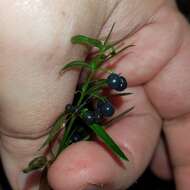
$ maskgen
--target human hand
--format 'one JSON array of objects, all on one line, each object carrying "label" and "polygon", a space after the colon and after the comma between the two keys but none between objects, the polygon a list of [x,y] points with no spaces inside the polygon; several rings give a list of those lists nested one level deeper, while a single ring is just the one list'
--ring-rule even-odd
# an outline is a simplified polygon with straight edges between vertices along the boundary
[{"label": "human hand", "polygon": [[[132,91],[141,86],[145,96],[152,105],[159,116],[161,120],[161,124],[166,138],[167,147],[164,147],[163,140],[159,140],[152,163],[152,169],[159,177],[168,178],[174,177],[177,189],[189,189],[189,183],[188,175],[189,169],[189,159],[188,157],[190,146],[186,141],[188,138],[188,129],[190,104],[185,101],[190,92],[190,88],[188,83],[190,67],[188,65],[189,56],[188,51],[190,47],[190,34],[189,25],[175,7],[174,2],[170,1],[160,7],[153,15],[148,22],[144,24],[140,23],[140,29],[130,35],[126,42],[131,42],[136,45],[130,52],[119,57],[115,60],[117,72],[125,73],[131,87]],[[120,135],[122,134],[128,140],[124,141],[132,152],[133,157],[138,169],[144,167],[143,159],[148,158],[147,153],[151,152],[149,148],[154,147],[154,142],[151,138],[157,138],[156,133],[159,129],[159,120],[153,124],[147,122],[142,130],[143,122],[138,126],[137,122],[140,117],[133,122],[128,118],[116,124],[121,130]],[[128,102],[135,102],[132,104],[136,105],[136,116],[148,115],[152,117],[154,112],[149,109],[145,110],[145,105],[141,106],[143,110],[138,114],[138,102],[133,95],[130,100],[125,100]],[[135,173],[133,169],[133,172],[128,171],[130,175]],[[131,129],[131,125],[135,125],[135,129]],[[168,149],[169,154],[168,156],[165,149]],[[126,131],[121,129],[122,124]],[[124,182],[127,186],[131,183]],[[139,93],[135,93],[140,99]],[[122,141],[119,135],[117,137]],[[143,121],[146,121],[145,116]],[[142,153],[139,156],[138,152]],[[138,142],[132,142],[136,140]]]},{"label": "human hand", "polygon": [[[127,76],[131,90],[135,94],[122,103],[124,108],[130,105],[136,105],[130,116],[111,127],[108,131],[121,146],[129,157],[131,162],[125,163],[125,168],[121,167],[110,155],[106,150],[95,142],[82,142],[71,145],[58,159],[51,167],[49,173],[49,182],[54,189],[82,189],[91,184],[104,184],[104,189],[125,189],[137,179],[149,162],[157,144],[162,122],[167,125],[174,120],[176,124],[165,128],[169,138],[171,150],[175,141],[171,136],[171,130],[178,129],[178,123],[174,119],[189,112],[189,103],[184,101],[189,91],[188,83],[183,84],[184,79],[188,80],[187,51],[189,44],[189,26],[170,3],[156,2],[151,0],[143,1],[137,1],[131,5],[127,1],[121,1],[118,5],[111,1],[100,2],[96,1],[81,1],[77,3],[69,4],[64,1],[49,2],[46,6],[43,1],[30,2],[16,1],[13,5],[10,0],[0,4],[0,8],[9,7],[9,13],[2,12],[1,20],[4,28],[1,39],[2,43],[1,64],[1,85],[0,89],[1,105],[1,156],[8,177],[14,189],[22,189],[20,182],[25,185],[25,189],[29,189],[38,177],[36,173],[27,177],[27,183],[21,172],[43,141],[48,128],[54,120],[63,110],[65,104],[71,101],[77,79],[76,71],[65,75],[60,80],[56,79],[62,63],[79,56],[84,56],[86,52],[70,45],[70,37],[80,33],[92,36],[96,36],[101,30],[101,36],[105,36],[113,23],[117,22],[113,36],[112,41],[125,37],[131,32],[131,36],[125,39],[125,43],[132,43],[136,45],[126,57],[116,58],[117,64],[116,70]],[[183,156],[177,159],[184,160],[186,153],[182,154],[183,148],[178,146],[177,155]],[[101,27],[109,14],[109,18],[105,25]],[[168,101],[172,93],[174,100]],[[179,188],[186,183],[179,182]],[[178,135],[182,132],[183,128],[179,128]],[[176,72],[182,70],[176,78]],[[171,151],[174,159],[176,153]],[[80,13],[74,12],[80,8]],[[169,25],[173,22],[173,28]],[[180,88],[176,93],[176,87]],[[108,11],[104,12],[107,6]],[[165,82],[172,78],[172,81]],[[115,6],[115,10],[110,14]],[[159,89],[163,89],[162,94]]]}]

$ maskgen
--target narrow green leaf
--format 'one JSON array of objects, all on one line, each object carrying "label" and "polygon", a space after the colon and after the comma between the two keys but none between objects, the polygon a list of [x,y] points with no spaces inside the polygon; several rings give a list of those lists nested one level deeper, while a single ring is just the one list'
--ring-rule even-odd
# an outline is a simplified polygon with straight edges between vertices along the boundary
[{"label": "narrow green leaf", "polygon": [[127,49],[131,47],[134,47],[136,45],[128,45],[118,51],[114,51],[113,55],[111,52],[111,55],[105,60],[106,62],[116,56],[121,53]]},{"label": "narrow green leaf", "polygon": [[99,54],[95,56],[95,58],[94,56],[90,62],[90,64],[91,66],[96,65],[96,68],[99,68],[104,62],[106,58],[106,55],[104,54]]},{"label": "narrow green leaf", "polygon": [[68,126],[66,127],[64,132],[63,137],[59,143],[59,147],[57,152],[56,157],[68,146],[68,140],[69,134],[70,134],[73,127],[74,122],[76,118],[76,115],[72,114],[71,116],[72,116],[70,121],[69,122]]},{"label": "narrow green leaf", "polygon": [[104,143],[110,148],[112,152],[119,156],[121,158],[127,161],[128,161],[128,159],[121,149],[120,148],[113,140],[108,134],[103,127],[104,126],[102,126],[98,124],[93,124],[89,126],[96,134],[97,136],[101,138]]},{"label": "narrow green leaf", "polygon": [[112,96],[126,96],[134,94],[129,92],[124,93],[126,92],[122,93],[116,93],[109,95]]},{"label": "narrow green leaf", "polygon": [[104,45],[106,45],[108,41],[109,40],[115,26],[115,23],[113,23],[113,24],[104,42]]},{"label": "narrow green leaf", "polygon": [[134,106],[126,110],[118,115],[114,117],[110,120],[103,124],[107,127],[106,128],[112,125],[112,124],[126,116],[128,113],[134,109]]},{"label": "narrow green leaf", "polygon": [[92,87],[90,87],[86,93],[86,94],[91,95],[91,94],[100,90],[103,90],[101,89],[108,86],[107,81],[106,79],[101,79],[99,80],[94,83],[93,83]]},{"label": "narrow green leaf", "polygon": [[92,97],[97,99],[103,101],[103,102],[107,100],[107,97],[100,95],[101,94],[97,92],[93,92],[92,95]]},{"label": "narrow green leaf", "polygon": [[83,69],[81,68],[86,68],[91,69],[90,65],[87,63],[81,60],[75,60],[77,61],[73,61],[67,64],[62,68],[60,72],[61,74],[67,69],[78,68]]},{"label": "narrow green leaf", "polygon": [[74,44],[82,44],[87,45],[92,47],[96,47],[100,49],[104,48],[103,47],[103,43],[99,40],[92,38],[82,35],[77,35],[71,38],[71,42]]},{"label": "narrow green leaf", "polygon": [[65,122],[65,114],[63,114],[65,113],[61,114],[52,126],[48,136],[44,143],[42,145],[39,150],[40,150],[46,146],[47,145],[51,144],[53,142],[54,138],[60,131],[62,129]]},{"label": "narrow green leaf", "polygon": [[22,171],[25,173],[27,173],[31,171],[43,168],[47,163],[47,160],[45,156],[40,156],[35,158],[27,165],[29,166]]}]

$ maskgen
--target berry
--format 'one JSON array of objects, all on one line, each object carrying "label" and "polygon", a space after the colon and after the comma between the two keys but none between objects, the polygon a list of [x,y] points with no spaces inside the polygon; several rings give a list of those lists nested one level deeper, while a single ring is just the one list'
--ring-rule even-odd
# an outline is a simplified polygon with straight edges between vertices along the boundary
[{"label": "berry", "polygon": [[100,123],[102,121],[102,117],[103,117],[100,111],[98,110],[97,109],[94,113],[94,119],[95,123]]},{"label": "berry", "polygon": [[120,84],[121,82],[120,76],[114,73],[110,74],[107,78],[107,82],[108,84],[111,89],[115,89],[116,90]]},{"label": "berry", "polygon": [[113,73],[109,75],[107,79],[108,86],[112,89],[119,91],[122,91],[126,89],[127,87],[127,83],[126,79],[122,76],[118,76],[120,75]]},{"label": "berry", "polygon": [[108,101],[101,101],[97,103],[97,107],[101,114],[106,117],[111,117],[114,113],[115,112],[114,108],[111,103],[107,100]]},{"label": "berry", "polygon": [[77,132],[76,132],[72,135],[71,140],[72,144],[73,142],[77,142],[81,140],[81,137],[79,133]]},{"label": "berry", "polygon": [[75,111],[75,107],[71,104],[67,104],[65,107],[65,111],[68,113],[74,113]]},{"label": "berry", "polygon": [[84,119],[86,124],[89,125],[90,125],[95,122],[94,117],[94,113],[91,111],[86,111],[83,116],[83,120]]},{"label": "berry", "polygon": [[126,89],[128,85],[126,79],[122,76],[120,76],[120,80],[121,80],[120,84],[118,86],[117,91],[122,91]]}]

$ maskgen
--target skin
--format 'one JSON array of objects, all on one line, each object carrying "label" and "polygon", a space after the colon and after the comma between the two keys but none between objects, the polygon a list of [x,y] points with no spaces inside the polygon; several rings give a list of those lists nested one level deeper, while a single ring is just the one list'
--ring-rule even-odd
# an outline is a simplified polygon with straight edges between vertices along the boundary
[{"label": "skin", "polygon": [[[190,103],[188,99],[190,92],[190,69],[189,65],[190,33],[189,25],[179,12],[172,0],[134,0],[132,4],[129,0],[114,1],[110,0],[82,0],[78,1],[54,0],[45,1],[41,0],[9,0],[0,2],[0,22],[1,26],[0,39],[0,115],[1,119],[0,124],[0,147],[1,159],[10,183],[15,190],[34,189],[38,188],[39,173],[23,175],[21,171],[34,156],[38,148],[46,137],[49,127],[63,110],[66,104],[71,102],[78,77],[78,71],[71,71],[65,74],[61,78],[57,76],[64,63],[79,57],[84,57],[88,54],[88,50],[82,47],[70,45],[70,37],[80,33],[94,37],[105,37],[114,21],[116,25],[110,41],[116,41],[122,38],[125,44],[136,44],[132,48],[115,58],[110,64],[115,66],[115,70],[127,78],[130,87],[128,91],[133,92],[132,96],[123,99],[119,111],[135,104],[135,108],[129,115],[108,129],[109,134],[118,142],[129,158],[130,162],[119,162],[101,145],[97,142],[80,142],[72,145],[61,154],[49,170],[48,175],[49,182],[54,190],[82,190],[94,184],[107,190],[125,189],[135,182],[150,162],[155,173],[161,177],[167,178],[174,177],[177,190],[189,190],[190,160],[188,156],[190,152],[190,143],[188,143],[190,126]],[[165,136],[167,147],[160,138],[162,128]]]}]

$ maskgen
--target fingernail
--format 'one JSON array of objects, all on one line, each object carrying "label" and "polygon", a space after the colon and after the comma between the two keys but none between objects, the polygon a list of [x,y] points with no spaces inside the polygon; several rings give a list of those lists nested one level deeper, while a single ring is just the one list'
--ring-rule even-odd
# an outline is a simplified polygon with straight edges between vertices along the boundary
[{"label": "fingernail", "polygon": [[90,185],[88,186],[83,190],[102,190],[96,185]]}]

